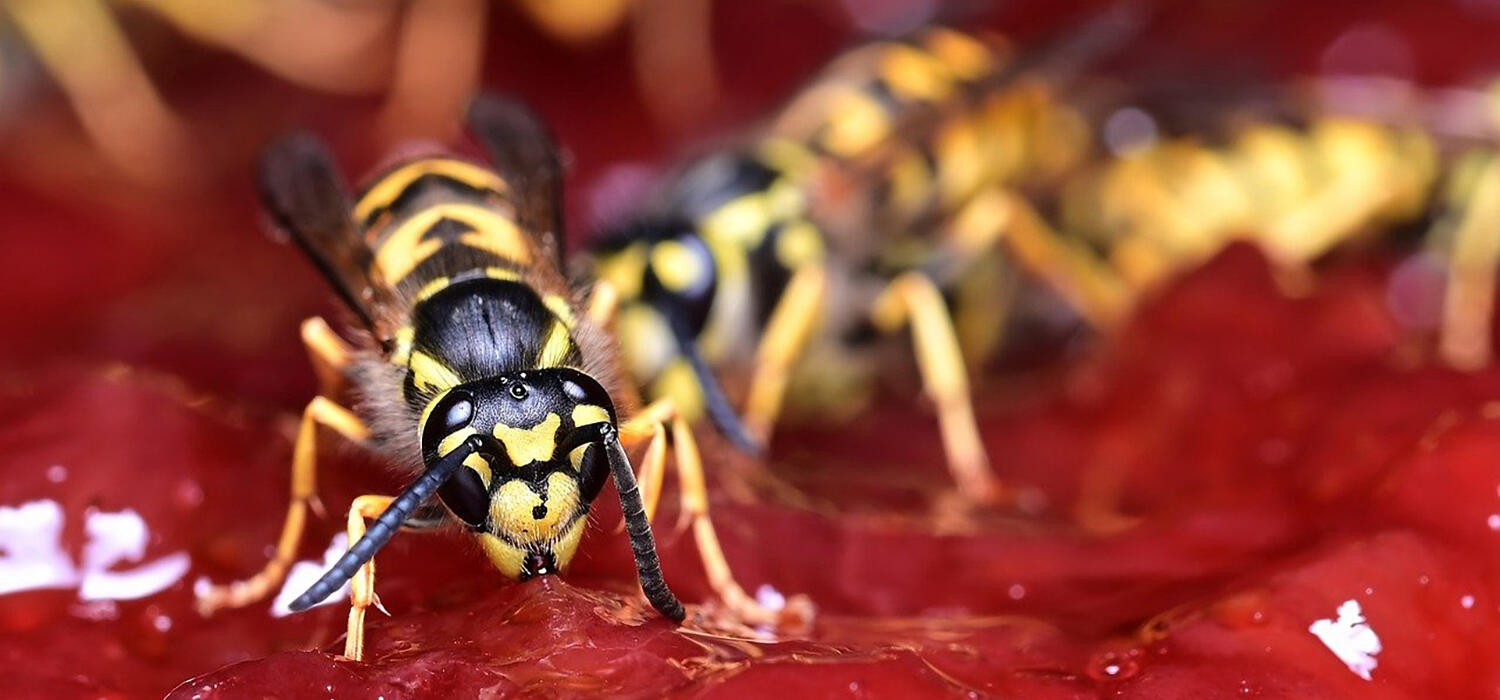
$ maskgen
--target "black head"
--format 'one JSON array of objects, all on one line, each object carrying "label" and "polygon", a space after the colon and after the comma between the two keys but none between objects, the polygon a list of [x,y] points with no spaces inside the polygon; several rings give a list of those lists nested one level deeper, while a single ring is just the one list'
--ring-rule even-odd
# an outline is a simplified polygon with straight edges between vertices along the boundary
[{"label": "black head", "polygon": [[475,437],[482,446],[437,491],[441,501],[453,515],[473,529],[499,569],[513,577],[521,578],[565,567],[576,548],[590,504],[597,496],[609,471],[595,444],[579,444],[575,431],[584,426],[617,421],[608,393],[590,376],[568,367],[514,372],[459,385],[442,393],[428,405],[420,424],[423,457],[429,467]]}]

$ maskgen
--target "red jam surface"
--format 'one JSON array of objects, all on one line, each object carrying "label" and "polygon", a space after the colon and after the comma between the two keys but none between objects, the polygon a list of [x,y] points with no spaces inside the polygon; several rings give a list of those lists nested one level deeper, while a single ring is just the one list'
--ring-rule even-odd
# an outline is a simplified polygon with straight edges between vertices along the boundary
[{"label": "red jam surface", "polygon": [[[1430,342],[1400,325],[1389,307],[1393,258],[1369,255],[1330,263],[1306,293],[1289,297],[1255,250],[1235,247],[1161,292],[1120,335],[1039,373],[978,378],[978,415],[994,466],[1021,495],[1020,507],[969,512],[953,505],[931,410],[897,387],[872,411],[845,425],[791,427],[778,434],[768,475],[704,433],[715,523],[737,577],[754,595],[810,597],[819,613],[805,634],[727,633],[701,623],[715,611],[693,604],[689,625],[675,629],[640,604],[612,490],[607,487],[569,577],[505,582],[461,534],[401,534],[379,556],[378,592],[392,615],[370,614],[365,663],[341,660],[344,602],[275,618],[269,602],[203,619],[192,607],[194,582],[244,577],[262,565],[282,523],[295,418],[314,386],[295,332],[301,317],[335,313],[328,290],[292,248],[268,243],[257,228],[248,168],[256,144],[294,118],[334,134],[369,107],[299,93],[221,56],[201,54],[204,64],[162,73],[163,90],[187,117],[208,124],[229,113],[238,129],[205,154],[204,191],[147,196],[111,181],[59,119],[32,121],[0,142],[0,224],[7,249],[0,263],[0,583],[0,696],[30,698],[474,697],[479,696],[848,696],[1494,698],[1500,675],[1500,370],[1454,373],[1431,361]],[[682,134],[652,134],[632,95],[623,40],[579,55],[527,33],[521,20],[497,3],[487,76],[538,104],[577,158],[571,212],[584,222],[604,163],[658,157]],[[720,3],[726,117],[758,111],[834,46],[838,32],[801,3]],[[1256,49],[1274,71],[1306,70],[1353,21],[1320,4],[1216,5],[1170,21],[1161,34],[1231,52]],[[1494,52],[1492,21],[1398,3],[1372,3],[1369,16],[1405,32],[1419,79],[1452,80],[1498,56],[1449,56],[1448,46]],[[328,434],[322,440],[319,492],[329,514],[312,520],[299,560],[320,562],[356,494],[394,492],[402,478]],[[667,579],[689,604],[711,598],[689,534],[679,530],[671,479],[658,530]],[[335,139],[353,170],[377,157]],[[1081,526],[1078,504],[1117,505],[1108,519],[1096,508]],[[769,31],[789,48],[765,59]]]},{"label": "red jam surface", "polygon": [[[6,384],[0,406],[0,453],[7,475],[0,496],[14,520],[21,504],[50,503],[63,518],[55,552],[76,571],[53,588],[0,595],[0,650],[10,694],[41,697],[131,697],[173,692],[173,698],[478,696],[486,693],[751,696],[765,692],[893,696],[942,692],[1034,697],[1127,696],[1480,697],[1500,685],[1491,660],[1500,655],[1500,582],[1495,565],[1500,528],[1500,372],[1461,374],[1433,368],[1406,347],[1384,304],[1383,267],[1370,261],[1336,267],[1304,298],[1285,297],[1254,250],[1235,248],[1164,293],[1113,345],[1027,388],[991,381],[980,398],[986,444],[1011,483],[1030,486],[1033,513],[957,511],[946,497],[935,432],[926,410],[885,408],[845,426],[788,431],[778,444],[774,487],[707,441],[716,470],[714,515],[735,573],[750,589],[811,596],[821,613],[803,636],[729,635],[691,623],[676,630],[634,599],[628,551],[608,489],[570,578],[504,581],[460,534],[402,534],[381,555],[378,588],[392,616],[371,615],[365,664],[340,659],[343,603],[275,619],[264,604],[203,619],[192,610],[191,584],[201,576],[221,581],[256,568],[278,529],[284,504],[292,415],[197,392],[158,373],[122,367],[58,367]],[[353,450],[327,448],[319,492],[332,509],[362,491],[388,491],[398,483]],[[686,601],[704,601],[709,591],[669,496],[660,518],[666,574]],[[144,549],[93,567],[88,549],[105,547],[89,522],[128,510],[147,529]],[[191,568],[137,600],[84,600],[90,583],[129,578],[185,554]],[[1125,521],[1104,535],[1079,528],[1069,512],[1080,491],[1117,482]],[[341,519],[314,519],[303,558],[317,561]]]}]

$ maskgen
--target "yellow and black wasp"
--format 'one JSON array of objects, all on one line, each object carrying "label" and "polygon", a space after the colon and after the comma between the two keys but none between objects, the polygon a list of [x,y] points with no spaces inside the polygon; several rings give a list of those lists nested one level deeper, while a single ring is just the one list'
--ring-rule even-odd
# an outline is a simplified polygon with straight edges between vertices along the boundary
[{"label": "yellow and black wasp", "polygon": [[[359,320],[356,346],[350,347],[319,318],[304,322],[302,333],[321,378],[349,383],[357,399],[352,411],[336,403],[328,391],[307,404],[294,449],[291,503],[277,551],[261,572],[247,580],[198,592],[203,611],[239,606],[264,598],[283,578],[295,555],[315,486],[316,433],[325,426],[420,476],[397,497],[359,496],[349,510],[350,550],[291,607],[310,607],[353,579],[346,657],[361,658],[365,609],[373,602],[373,556],[403,525],[418,526],[432,517],[470,530],[495,566],[508,577],[520,579],[565,570],[577,550],[591,504],[611,474],[616,482],[642,588],[649,602],[668,619],[681,622],[685,610],[663,580],[648,520],[623,442],[652,437],[651,453],[662,454],[670,407],[651,408],[624,422],[612,397],[619,385],[608,340],[578,307],[558,268],[561,249],[560,168],[548,133],[523,107],[513,101],[481,96],[468,108],[469,127],[493,159],[494,170],[447,155],[403,161],[379,177],[355,200],[349,196],[330,154],[316,138],[298,132],[268,148],[259,171],[263,201],[276,222],[303,248]],[[679,458],[698,459],[690,439],[677,441]],[[434,494],[442,509],[422,508]]]},{"label": "yellow and black wasp", "polygon": [[[1180,136],[1145,144],[1085,169],[1063,188],[1061,228],[1099,247],[1134,296],[1215,253],[1232,240],[1246,240],[1260,247],[1278,268],[1305,279],[1305,268],[1333,251],[1360,240],[1420,233],[1427,254],[1441,261],[1447,279],[1437,345],[1441,360],[1456,368],[1477,368],[1489,362],[1495,268],[1500,261],[1500,211],[1487,194],[1500,187],[1500,172],[1494,144],[1497,119],[1491,96],[1477,91],[1447,90],[1441,101],[1405,85],[1396,95],[1363,103],[1349,98],[1319,107],[1285,96],[1220,109],[1214,135]],[[1356,90],[1316,83],[1313,92],[1370,95],[1375,88],[1362,85]]]},{"label": "yellow and black wasp", "polygon": [[[949,467],[963,495],[976,502],[991,501],[1000,493],[977,429],[968,387],[966,358],[982,357],[1004,320],[1005,292],[987,284],[945,296],[972,264],[1001,247],[1028,272],[1053,279],[1088,311],[1104,317],[1117,313],[1119,298],[1095,276],[1076,271],[1095,263],[1082,249],[1029,222],[1039,219],[1012,186],[1055,181],[1089,153],[1090,132],[1081,111],[1058,100],[1056,93],[1084,62],[1119,44],[1140,20],[1132,11],[1110,12],[1040,53],[1015,57],[1008,44],[943,28],[927,28],[901,40],[882,40],[859,46],[836,59],[776,115],[761,133],[739,146],[695,160],[670,179],[656,203],[633,221],[602,235],[586,272],[618,295],[617,327],[628,370],[649,397],[672,397],[676,405],[708,416],[734,443],[754,449],[765,441],[787,398],[846,413],[867,399],[884,351],[869,340],[910,324],[921,382],[934,402]],[[749,376],[742,419],[719,388],[719,376]]]}]

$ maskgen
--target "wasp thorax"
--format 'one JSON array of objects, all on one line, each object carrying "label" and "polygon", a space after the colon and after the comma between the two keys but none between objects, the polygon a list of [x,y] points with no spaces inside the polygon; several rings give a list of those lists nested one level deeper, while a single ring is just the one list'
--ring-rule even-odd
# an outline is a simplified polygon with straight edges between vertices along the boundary
[{"label": "wasp thorax", "polygon": [[589,376],[567,367],[515,372],[460,385],[440,394],[425,411],[421,427],[424,459],[430,463],[453,451],[472,436],[478,436],[485,447],[466,458],[461,469],[438,490],[438,497],[452,514],[477,532],[484,547],[498,567],[510,576],[521,578],[560,569],[571,557],[581,535],[589,504],[595,498],[608,474],[604,456],[593,443],[577,440],[575,431],[594,424],[615,421],[609,395]]}]

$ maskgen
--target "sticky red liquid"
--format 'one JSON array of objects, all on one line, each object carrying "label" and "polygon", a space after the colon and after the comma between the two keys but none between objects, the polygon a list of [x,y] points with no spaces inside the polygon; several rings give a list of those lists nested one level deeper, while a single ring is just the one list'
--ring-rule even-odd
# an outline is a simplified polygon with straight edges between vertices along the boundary
[{"label": "sticky red liquid", "polygon": [[[0,697],[198,697],[468,697],[490,692],[651,697],[674,692],[726,697],[882,696],[985,693],[1008,697],[1491,697],[1500,682],[1500,551],[1500,372],[1453,373],[1430,362],[1430,347],[1397,326],[1385,304],[1391,258],[1374,254],[1331,264],[1308,297],[1287,298],[1255,252],[1237,247],[1163,292],[1120,337],[1037,377],[981,379],[978,410],[991,460],[1010,483],[1035,488],[1045,504],[1037,513],[953,511],[931,411],[898,394],[850,425],[792,427],[778,435],[772,472],[789,490],[769,488],[705,434],[719,535],[742,584],[811,597],[821,613],[805,637],[738,639],[670,625],[638,608],[629,556],[607,488],[570,577],[507,583],[462,536],[401,535],[381,554],[378,590],[393,617],[370,614],[366,664],[342,661],[343,604],[274,620],[263,605],[204,619],[192,610],[191,584],[201,576],[224,582],[259,567],[282,522],[294,416],[313,388],[294,330],[300,317],[333,311],[326,290],[292,248],[267,243],[254,227],[247,134],[205,198],[136,199],[130,191],[79,187],[66,196],[32,183],[25,162],[10,168],[0,195],[9,250],[0,260],[5,333],[0,349],[0,507],[50,499],[66,514],[63,548],[74,562],[83,556],[87,513],[133,509],[150,530],[144,562],[185,551],[193,566],[165,591],[135,601],[83,604],[75,587],[0,595]],[[496,45],[491,74],[524,58],[546,67],[504,83],[539,103],[579,158],[579,192],[612,159],[654,157],[670,138],[642,137],[637,105],[605,124],[590,117],[605,105],[625,103],[622,45],[580,58],[536,38]],[[301,558],[316,558],[342,523],[341,510],[360,492],[390,493],[401,481],[328,435],[318,489],[331,515],[312,521]],[[1309,37],[1243,31],[1248,10],[1218,7],[1194,37],[1266,42],[1280,70],[1312,64],[1320,27],[1342,25],[1314,10],[1279,10]],[[168,79],[194,116],[225,102],[282,120],[288,91],[242,69],[228,69],[235,94],[216,93],[202,72]],[[1382,645],[1366,682],[1308,629],[1354,599]],[[801,52],[772,64],[726,59],[730,85],[772,95],[834,43],[827,27],[786,39]],[[658,521],[666,577],[686,602],[710,597],[689,536],[675,531],[674,489]],[[1071,511],[1081,497],[1114,483],[1133,526],[1105,535],[1080,529]],[[1486,59],[1445,55],[1450,39],[1417,45],[1419,77],[1449,79]],[[1445,24],[1394,5],[1380,12],[1419,38],[1486,29],[1484,20]],[[287,109],[322,125],[339,124],[361,107],[296,94]],[[726,32],[725,56],[753,56],[750,32]],[[765,98],[746,98],[729,111],[765,107]]]}]

